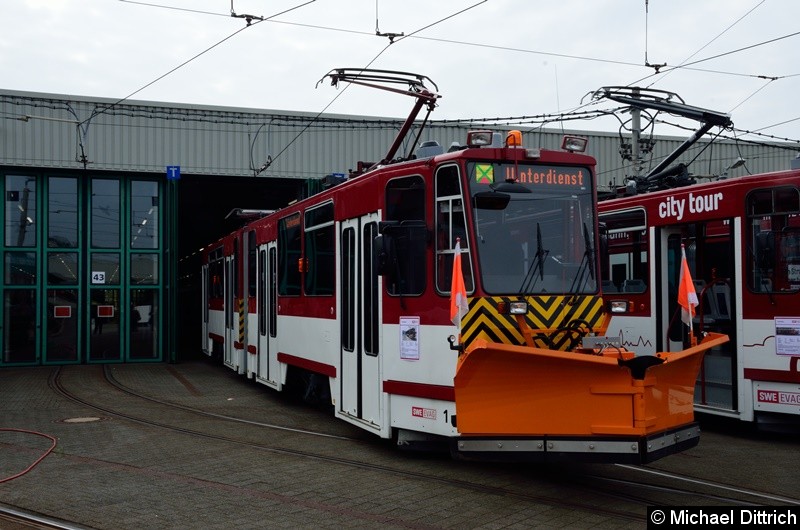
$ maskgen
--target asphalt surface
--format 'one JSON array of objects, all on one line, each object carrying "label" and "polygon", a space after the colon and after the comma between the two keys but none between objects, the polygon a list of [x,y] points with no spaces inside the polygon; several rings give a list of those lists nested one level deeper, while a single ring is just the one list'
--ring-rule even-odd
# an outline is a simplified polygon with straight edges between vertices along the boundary
[{"label": "asphalt surface", "polygon": [[[535,471],[453,461],[443,455],[411,456],[316,407],[301,404],[206,360],[181,363],[12,368],[0,369],[0,504],[97,529],[238,528],[645,528],[644,521],[619,516],[622,504],[579,491],[568,491],[556,479],[537,477]],[[797,437],[766,437],[737,431],[728,423],[716,428],[712,422],[695,449],[657,461],[651,469],[690,474],[775,494],[800,498],[800,444]]]}]

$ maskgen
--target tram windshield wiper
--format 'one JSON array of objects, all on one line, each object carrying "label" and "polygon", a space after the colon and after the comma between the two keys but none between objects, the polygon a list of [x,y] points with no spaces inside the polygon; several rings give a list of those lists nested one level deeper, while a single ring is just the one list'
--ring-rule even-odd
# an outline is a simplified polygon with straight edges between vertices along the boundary
[{"label": "tram windshield wiper", "polygon": [[533,259],[527,271],[518,293],[530,292],[535,286],[538,280],[543,280],[544,276],[544,262],[550,251],[543,249],[540,225],[538,222],[536,226],[537,236],[537,249],[534,261]]},{"label": "tram windshield wiper", "polygon": [[595,274],[594,266],[595,260],[595,252],[586,222],[583,222],[583,231],[585,250],[581,263],[570,288],[569,293],[573,295],[583,291],[590,279],[595,280]]}]

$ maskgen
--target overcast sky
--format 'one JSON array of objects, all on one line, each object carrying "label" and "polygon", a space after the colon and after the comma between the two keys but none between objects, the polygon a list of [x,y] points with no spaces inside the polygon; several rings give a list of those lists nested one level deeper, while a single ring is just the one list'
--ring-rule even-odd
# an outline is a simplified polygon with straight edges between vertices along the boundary
[{"label": "overcast sky", "polygon": [[[3,0],[0,6],[0,88],[92,97],[405,118],[413,103],[411,98],[358,86],[333,88],[327,81],[316,85],[334,67],[373,68],[414,72],[431,78],[442,97],[431,119],[462,119],[549,115],[619,106],[607,100],[593,103],[589,94],[605,86],[639,86],[677,93],[687,104],[731,114],[738,136],[759,140],[800,140],[800,2],[793,0],[324,0],[154,0],[146,2],[115,0]],[[620,122],[608,116],[590,121],[567,122],[565,128],[617,132]],[[658,124],[654,133],[684,136],[689,133]],[[230,14],[258,16],[248,28],[246,20]],[[393,41],[375,33],[400,34]],[[744,136],[744,130],[767,136]]]}]

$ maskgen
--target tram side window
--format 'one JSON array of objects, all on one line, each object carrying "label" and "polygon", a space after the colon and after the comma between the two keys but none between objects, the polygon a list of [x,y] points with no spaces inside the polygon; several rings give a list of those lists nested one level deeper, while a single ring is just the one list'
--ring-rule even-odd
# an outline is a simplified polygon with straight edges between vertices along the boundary
[{"label": "tram side window", "polygon": [[255,230],[250,230],[247,234],[247,247],[248,289],[248,296],[255,297],[256,293],[257,280],[256,273],[256,256],[257,252],[256,245],[256,235]]},{"label": "tram side window", "polygon": [[466,230],[466,222],[458,168],[454,165],[440,168],[436,174],[436,271],[436,279],[438,292],[450,293],[453,268],[454,248],[458,237],[462,253],[462,266],[466,291],[473,292],[474,286],[469,241]]},{"label": "tram side window", "polygon": [[[236,298],[240,298],[239,272],[238,268],[239,252],[239,241],[238,236],[233,240],[233,254],[231,258],[231,302]],[[234,303],[231,303],[231,310],[233,310]]]},{"label": "tram side window", "polygon": [[608,242],[608,251],[604,257],[603,270],[603,293],[616,292],[641,293],[646,291],[648,279],[648,263],[647,254],[648,242],[646,224],[646,215],[644,209],[636,209],[602,214],[600,219],[606,226]]},{"label": "tram side window", "polygon": [[272,338],[277,336],[277,261],[276,250],[274,247],[269,249],[269,254],[268,258],[269,264],[269,320],[269,334]]},{"label": "tram side window", "polygon": [[[374,356],[379,354],[379,336],[380,322],[378,317],[379,313],[377,271],[373,260],[365,260],[364,273],[362,279],[362,297],[360,301],[363,309],[363,341],[365,354]],[[378,233],[377,223],[371,222],[364,225],[362,243],[364,256],[373,256],[375,251],[373,246]]]},{"label": "tram side window", "polygon": [[343,230],[341,241],[342,264],[341,271],[341,338],[342,348],[347,351],[354,351],[356,344],[356,337],[355,333],[357,302],[355,298],[355,276],[357,265],[356,261],[357,253],[355,228],[349,227]]},{"label": "tram side window", "polygon": [[304,234],[304,242],[305,252],[304,256],[305,272],[304,290],[307,295],[333,295],[335,284],[335,243],[334,204],[330,202],[319,207],[305,211]]},{"label": "tram side window", "polygon": [[786,265],[786,272],[789,289],[795,291],[800,289],[800,226],[796,227],[786,227],[781,234],[781,251],[782,257]]},{"label": "tram side window", "polygon": [[800,290],[800,190],[792,187],[777,188],[756,190],[747,196],[747,231],[749,239],[748,243],[747,276],[750,289],[756,292],[783,292]]},{"label": "tram side window", "polygon": [[222,246],[209,253],[209,264],[208,283],[207,290],[209,298],[221,298],[223,295],[223,288],[222,279],[224,270],[223,251]]},{"label": "tram side window", "polygon": [[388,294],[401,296],[422,294],[426,287],[426,262],[425,258],[427,234],[427,225],[425,213],[425,182],[420,175],[398,178],[388,181],[385,190],[385,220],[394,225],[390,233],[384,232],[384,236],[390,236],[394,248],[392,270],[384,279]]},{"label": "tram side window", "polygon": [[258,296],[258,306],[259,334],[262,336],[266,336],[267,332],[267,308],[268,304],[266,296],[267,290],[267,284],[266,251],[262,249],[258,251],[258,278],[257,282]]},{"label": "tram side window", "polygon": [[301,249],[301,223],[300,212],[279,220],[278,233],[278,265],[279,269],[278,280],[278,291],[280,295],[299,295],[301,279],[300,267]]}]

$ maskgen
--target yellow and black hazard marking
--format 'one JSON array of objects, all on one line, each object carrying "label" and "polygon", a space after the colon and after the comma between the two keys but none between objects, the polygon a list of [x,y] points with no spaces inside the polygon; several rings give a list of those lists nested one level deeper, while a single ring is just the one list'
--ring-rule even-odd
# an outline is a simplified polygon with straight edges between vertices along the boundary
[{"label": "yellow and black hazard marking", "polygon": [[462,322],[461,340],[466,346],[475,339],[482,338],[488,341],[507,344],[524,345],[525,340],[514,315],[502,314],[498,308],[500,302],[527,301],[529,309],[524,318],[530,328],[542,338],[542,342],[536,342],[538,346],[563,350],[570,349],[574,343],[575,334],[567,331],[571,327],[579,326],[586,332],[587,325],[593,331],[599,330],[604,320],[604,310],[602,297],[597,296],[530,296],[526,297],[477,297],[469,299],[469,310]]},{"label": "yellow and black hazard marking", "polygon": [[239,299],[238,309],[239,325],[239,340],[242,344],[244,341],[245,331],[244,304],[244,298]]}]

